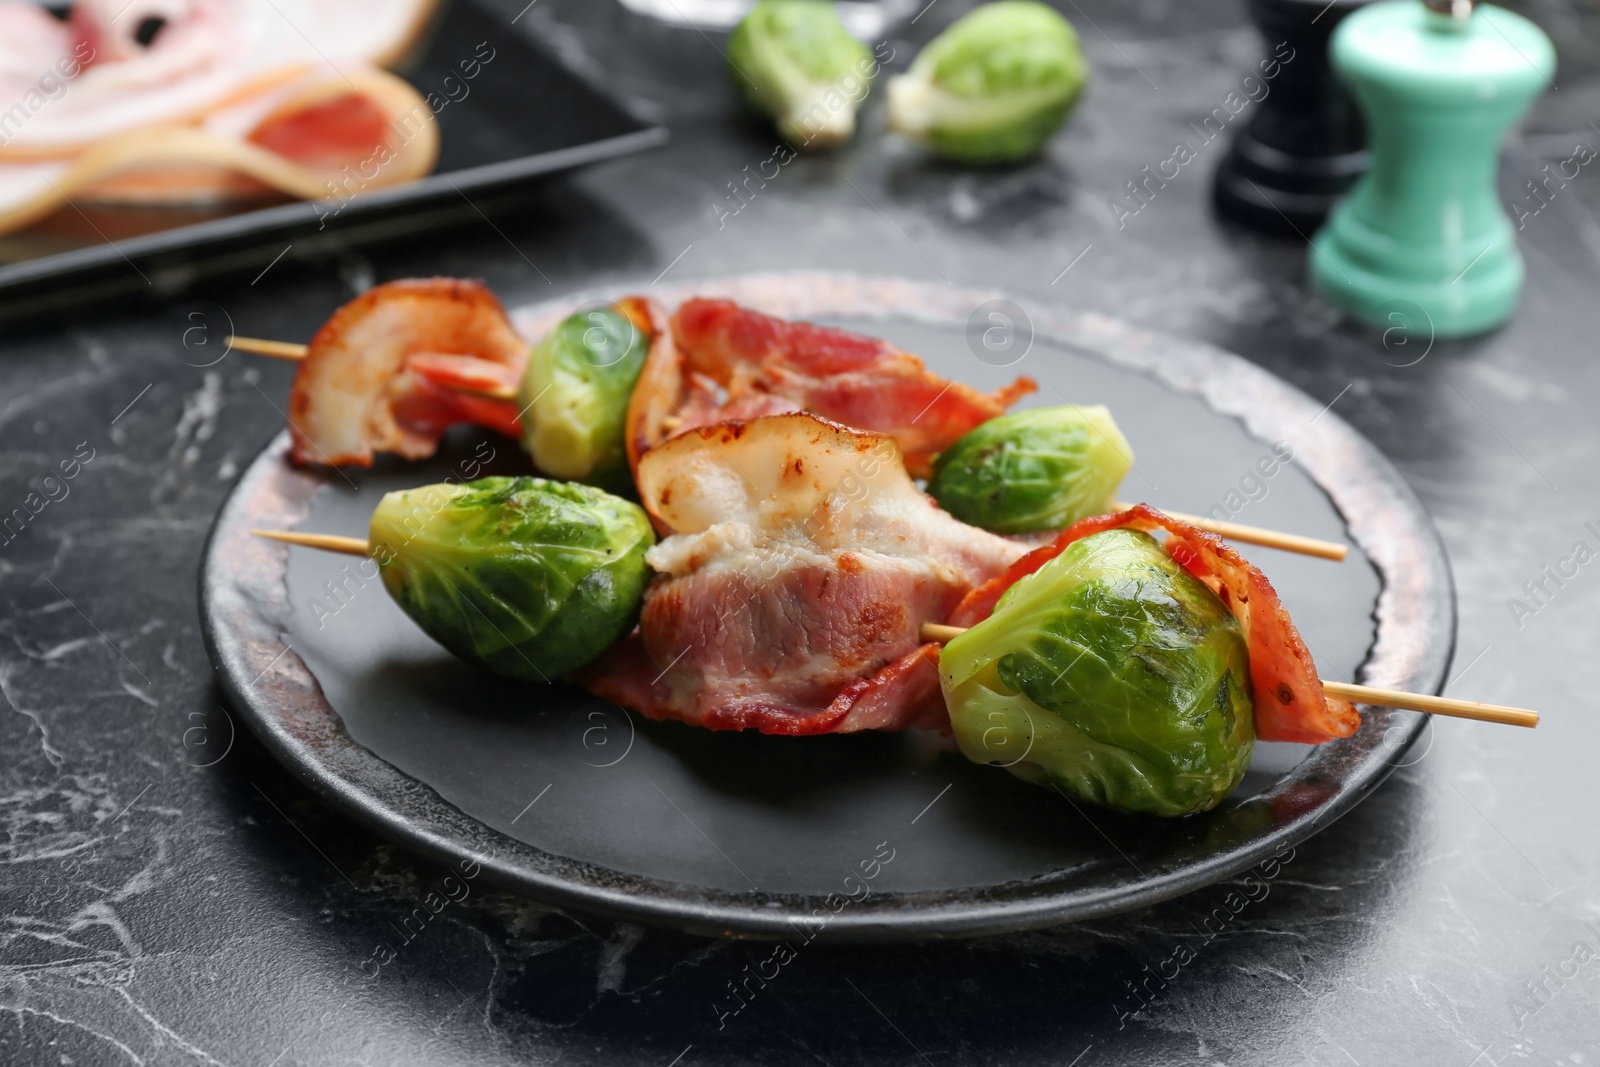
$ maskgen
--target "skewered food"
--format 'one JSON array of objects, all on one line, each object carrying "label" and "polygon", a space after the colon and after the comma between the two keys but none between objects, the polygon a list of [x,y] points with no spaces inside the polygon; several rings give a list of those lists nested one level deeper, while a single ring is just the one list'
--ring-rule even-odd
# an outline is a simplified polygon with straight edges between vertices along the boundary
[{"label": "skewered food", "polygon": [[1085,517],[1113,512],[1114,493],[1134,462],[1131,449],[1105,406],[1064,405],[999,415],[969,432],[936,459],[928,491],[943,508],[966,523],[1004,534],[1058,531]]},{"label": "skewered food", "polygon": [[1030,0],[1003,0],[978,7],[952,24],[919,53],[907,73],[890,79],[887,95],[890,128],[924,144],[938,154],[966,163],[997,164],[1019,162],[1037,155],[1070,114],[1088,78],[1089,69],[1072,25],[1048,5]]},{"label": "skewered food", "polygon": [[1239,625],[1216,594],[1184,569],[1148,534],[1121,527],[1076,540],[1034,574],[1008,589],[990,618],[948,642],[940,660],[953,732],[964,754],[975,762],[1001,764],[1017,775],[1108,807],[1161,815],[1180,815],[1213,807],[1236,788],[1246,771],[1254,742],[1249,656]]},{"label": "skewered food", "polygon": [[[768,317],[725,301],[689,300],[671,328],[664,309],[653,302],[629,296],[611,308],[648,334],[649,353],[626,399],[626,450],[630,467],[653,445],[696,426],[805,409],[896,435],[914,475],[927,476],[934,456],[948,452],[947,475],[933,488],[959,516],[1003,532],[1057,528],[1086,513],[1102,482],[1113,486],[1133,460],[1109,419],[1083,415],[1084,426],[1104,448],[1078,449],[1069,421],[1040,414],[988,428],[1004,408],[1037,387],[1024,377],[988,396],[928,372],[917,358],[869,337]],[[473,422],[523,439],[543,470],[608,485],[615,479],[601,460],[634,358],[600,370],[610,355],[593,355],[566,343],[569,388],[551,395],[546,387],[556,382],[553,363],[530,378],[513,342],[498,340],[487,357],[426,350],[440,341],[436,299],[483,288],[479,282],[430,279],[390,283],[349,304],[330,320],[374,318],[383,324],[383,355],[375,359],[358,345],[329,346],[314,382],[297,378],[297,393],[329,431],[339,418],[369,421],[376,432],[354,427],[328,443],[296,423],[296,461],[370,463],[371,452],[392,449],[415,459],[427,455],[451,422]],[[1334,560],[1346,558],[1346,545],[1200,517],[1168,513],[1226,538]],[[305,360],[309,346],[232,335],[229,347],[287,359]],[[476,309],[476,332],[504,339],[512,329],[486,290]],[[536,408],[554,410],[555,432],[542,434]],[[1033,484],[1037,477],[1060,477],[1052,508],[1050,488]],[[605,331],[580,333],[610,352]],[[970,430],[982,447],[956,447]],[[1037,443],[1025,427],[1042,425]],[[556,406],[552,395],[581,402]],[[1084,466],[1071,462],[1081,450]]]},{"label": "skewered food", "polygon": [[804,410],[845,425],[892,436],[913,475],[926,476],[934,456],[1038,387],[1025,376],[989,395],[930,372],[921,360],[887,342],[841,330],[764,315],[726,300],[690,299],[671,318],[675,348],[651,354],[629,413],[630,447],[635,458],[674,433],[722,421]]},{"label": "skewered food", "polygon": [[1086,519],[1076,523],[1050,544],[1032,551],[1010,567],[1005,574],[974,591],[952,612],[951,624],[969,627],[990,617],[1000,600],[1012,587],[1038,571],[1080,539],[1109,530],[1128,528],[1145,531],[1166,530],[1170,535],[1164,547],[1171,558],[1215,593],[1238,621],[1248,645],[1256,734],[1261,740],[1318,743],[1350,736],[1360,725],[1359,716],[1348,702],[1326,696],[1308,649],[1264,574],[1218,537],[1140,503],[1123,513]]},{"label": "skewered food", "polygon": [[[673,317],[638,297],[568,317],[529,359],[503,311],[481,284],[439,279],[391,283],[342,308],[315,338],[296,379],[295,457],[367,463],[376,447],[424,456],[452,420],[518,429],[516,404],[534,413],[526,436],[536,461],[593,480],[631,468],[642,508],[586,485],[506,477],[387,495],[373,515],[369,540],[268,532],[280,540],[375,556],[397,604],[456,654],[514,679],[571,681],[652,719],[789,736],[924,727],[954,732],[961,751],[1072,795],[1123,810],[1169,816],[1208,810],[1240,783],[1256,740],[1319,743],[1351,736],[1361,723],[1349,699],[1533,726],[1536,713],[1319,681],[1309,651],[1263,573],[1206,529],[1143,505],[1076,521],[1041,549],[985,529],[1037,532],[1105,508],[1132,455],[1104,408],[1056,408],[1002,416],[1005,405],[1034,388],[1026,378],[990,395],[930,374],[918,359],[879,340],[760,314],[722,300],[688,300]],[[912,482],[914,470],[930,468],[942,508]]]},{"label": "skewered food", "polygon": [[371,517],[369,550],[378,563],[383,584],[398,605],[429,635],[460,657],[512,678],[543,683],[585,664],[633,628],[648,575],[644,552],[654,543],[654,533],[644,512],[636,505],[592,487],[528,477],[490,477],[466,484],[435,485],[385,495]]},{"label": "skewered food", "polygon": [[[669,321],[660,306],[638,297],[623,298],[597,321],[581,313],[565,321],[531,366],[528,351],[490,291],[474,279],[407,279],[380,285],[336,311],[307,348],[290,397],[296,462],[370,465],[374,452],[393,452],[416,460],[431,455],[449,424],[472,421],[526,441],[542,471],[569,477],[587,477],[614,460],[612,426],[625,400],[626,454],[632,467],[646,451],[678,433],[719,422],[802,410],[896,438],[914,475],[927,475],[933,456],[1038,387],[1024,376],[990,395],[930,372],[920,359],[886,342],[840,330],[768,316],[723,300],[689,299]],[[541,431],[542,416],[555,424]]]},{"label": "skewered food", "polygon": [[775,120],[780,135],[800,150],[828,147],[849,140],[855,129],[855,117],[878,67],[867,48],[847,32],[831,0],[759,0],[729,36],[726,53],[731,79],[753,108]]},{"label": "skewered food", "polygon": [[[707,727],[792,735],[928,728],[953,730],[965,755],[1112,807],[1167,816],[1207,810],[1238,786],[1255,739],[1319,743],[1352,735],[1361,722],[1349,699],[1531,726],[1537,713],[1346,685],[1323,687],[1303,641],[1264,575],[1215,536],[1143,505],[1076,523],[1049,545],[1035,550],[951,518],[916,489],[892,440],[797,412],[695,428],[643,454],[636,473],[643,509],[591,487],[532,478],[495,478],[386,496],[372,519],[370,540],[257,530],[279,540],[376,557],[393,597],[425,630],[459,655],[513,678],[547,681],[563,675],[648,717]],[[667,536],[652,548],[652,523]]]},{"label": "skewered food", "polygon": [[673,719],[713,729],[755,729],[765,733],[802,734],[943,725],[945,717],[936,668],[937,647],[919,638],[920,625],[944,619],[962,599],[1024,555],[1024,546],[960,523],[935,507],[911,482],[892,439],[846,428],[809,414],[793,413],[697,428],[646,453],[638,465],[640,500],[670,534],[646,556],[659,575],[645,596],[639,630],[579,675],[588,690],[655,719]]},{"label": "skewered food", "polygon": [[527,352],[495,296],[479,282],[462,279],[403,279],[377,286],[338,309],[313,338],[297,370],[290,397],[289,417],[295,461],[310,464],[370,466],[375,452],[392,452],[413,460],[431,456],[448,426],[463,421],[480,422],[517,437],[519,427],[507,405],[450,388],[463,381],[515,384]]},{"label": "skewered food", "polygon": [[626,424],[629,401],[644,364],[653,328],[651,304],[639,298],[630,298],[610,307],[577,312],[565,319],[532,349],[518,395],[525,446],[539,469],[554,477],[601,484],[627,475]]}]

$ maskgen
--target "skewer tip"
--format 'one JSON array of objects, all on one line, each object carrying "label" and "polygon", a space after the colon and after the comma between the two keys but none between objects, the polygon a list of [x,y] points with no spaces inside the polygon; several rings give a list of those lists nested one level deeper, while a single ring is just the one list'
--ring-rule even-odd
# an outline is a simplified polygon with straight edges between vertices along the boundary
[{"label": "skewer tip", "polygon": [[[1354,703],[1411,710],[1432,714],[1527,728],[1537,728],[1541,716],[1534,710],[1481,703],[1453,698],[1426,695],[1323,680],[1323,690],[1327,695]],[[921,641],[942,644],[965,632],[967,628],[926,622],[920,629]]]},{"label": "skewer tip", "polygon": [[274,358],[295,361],[305,358],[308,345],[235,335],[229,335],[224,338],[225,348],[230,351],[236,350]]},{"label": "skewer tip", "polygon": [[[1228,540],[1274,548],[1284,551],[1339,562],[1346,561],[1350,547],[1341,543],[1213,519],[1205,516],[1195,515],[1157,508],[1170,517],[1216,534]],[[1130,502],[1117,501],[1112,506],[1124,512],[1133,506]]]},{"label": "skewer tip", "polygon": [[279,542],[322,550],[352,555],[366,556],[371,553],[367,539],[335,535],[294,531],[261,529],[248,530],[252,535]]}]

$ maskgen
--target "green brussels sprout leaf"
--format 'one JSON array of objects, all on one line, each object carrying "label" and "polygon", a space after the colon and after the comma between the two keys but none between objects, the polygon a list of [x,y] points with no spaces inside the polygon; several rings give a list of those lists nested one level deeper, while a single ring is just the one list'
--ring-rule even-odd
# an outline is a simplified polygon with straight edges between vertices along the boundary
[{"label": "green brussels sprout leaf", "polygon": [[941,155],[972,164],[1002,164],[1022,161],[1037,155],[1069,115],[1087,81],[1089,69],[1072,25],[1048,5],[1030,0],[1005,0],[980,6],[951,25],[919,53],[907,73],[891,79],[888,91],[888,120],[890,128],[923,143]]},{"label": "green brussels sprout leaf", "polygon": [[1126,811],[1175,816],[1211,809],[1237,787],[1250,763],[1254,734],[1247,645],[1234,618],[1216,594],[1176,564],[1151,536],[1118,528],[1082,539],[1004,594],[991,617],[950,641],[940,657],[941,678],[955,736],[964,754],[973,761],[1001,765],[1026,779],[1058,788],[1067,795]]},{"label": "green brussels sprout leaf", "polygon": [[465,484],[443,484],[387,494],[372,514],[369,540],[386,589],[401,608],[431,637],[460,657],[510,678],[549,682],[593,659],[633,628],[650,572],[643,555],[655,541],[652,526],[641,507],[592,487],[528,477],[492,477]]},{"label": "green brussels sprout leaf", "polygon": [[942,508],[964,522],[999,533],[1014,534],[1063,529],[1082,518],[1112,512],[1115,492],[1134,462],[1131,449],[1105,406],[1063,406],[1028,410],[996,417],[970,431],[936,459],[928,490]]},{"label": "green brussels sprout leaf", "polygon": [[554,477],[606,485],[619,481],[626,466],[625,427],[628,402],[650,347],[647,337],[626,315],[611,307],[580,311],[562,321],[532,349],[519,389],[518,400],[523,410],[524,443],[539,470]]},{"label": "green brussels sprout leaf", "polygon": [[759,0],[731,34],[726,47],[731,77],[752,106],[775,120],[781,135],[798,149],[827,147],[848,140],[854,133],[856,115],[878,66],[866,46],[849,35],[830,0]]}]

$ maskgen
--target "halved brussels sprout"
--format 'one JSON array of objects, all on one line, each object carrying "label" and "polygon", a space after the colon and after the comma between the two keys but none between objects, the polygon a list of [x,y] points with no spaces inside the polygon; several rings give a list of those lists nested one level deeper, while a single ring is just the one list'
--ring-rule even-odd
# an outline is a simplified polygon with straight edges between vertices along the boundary
[{"label": "halved brussels sprout", "polygon": [[1072,25],[1049,6],[1032,0],[1006,0],[982,5],[952,24],[919,53],[906,74],[891,79],[887,90],[889,128],[928,145],[939,154],[967,163],[994,164],[1020,161],[1038,154],[1070,113],[1087,80],[1089,69]]},{"label": "halved brussels sprout", "polygon": [[1118,528],[1082,539],[1005,594],[991,617],[950,641],[940,657],[941,679],[956,739],[969,760],[1004,766],[1021,777],[1086,800],[1127,811],[1174,816],[1212,809],[1239,785],[1251,758],[1254,734],[1247,645],[1234,618],[1216,594],[1180,567],[1147,533]]},{"label": "halved brussels sprout", "polygon": [[642,369],[649,345],[645,332],[616,307],[579,311],[561,322],[532,349],[519,389],[518,401],[523,410],[524,443],[539,470],[554,477],[609,485],[626,466],[625,425],[629,398]]},{"label": "halved brussels sprout", "polygon": [[996,417],[966,434],[936,460],[928,491],[943,509],[966,523],[1003,534],[1060,530],[1085,517],[1112,512],[1114,494],[1134,462],[1131,449],[1105,406],[1068,405],[1022,411]]},{"label": "halved brussels sprout", "polygon": [[403,610],[430,636],[460,657],[502,675],[523,680],[549,681],[590,661],[628,632],[636,622],[649,572],[643,556],[655,539],[647,514],[636,505],[589,486],[525,477],[492,477],[465,484],[440,484],[385,495],[371,517],[369,541],[386,589]]},{"label": "halved brussels sprout", "polygon": [[734,30],[726,46],[731,78],[753,107],[776,120],[779,131],[796,149],[821,148],[847,141],[854,134],[856,114],[878,67],[867,47],[849,35],[830,0],[759,0]]}]

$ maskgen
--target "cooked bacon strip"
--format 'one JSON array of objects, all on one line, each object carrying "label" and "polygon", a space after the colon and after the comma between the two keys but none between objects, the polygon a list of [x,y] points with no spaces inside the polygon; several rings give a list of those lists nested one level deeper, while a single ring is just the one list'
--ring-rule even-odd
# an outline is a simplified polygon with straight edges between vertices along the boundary
[{"label": "cooked bacon strip", "polygon": [[[518,365],[493,361],[473,356],[428,352],[408,354],[404,363],[405,371],[415,373],[434,385],[467,393],[490,394],[509,390],[514,391],[519,387],[522,368]],[[514,423],[515,409],[510,401],[502,401],[501,406],[509,410],[508,423]]]},{"label": "cooked bacon strip", "polygon": [[1010,540],[964,525],[939,509],[912,484],[891,438],[855,431],[801,412],[695,428],[644,454],[636,474],[642,502],[664,529],[672,532],[647,557],[659,575],[646,594],[639,631],[578,675],[589,691],[656,719],[672,719],[713,729],[749,729],[791,735],[940,725],[946,720],[936,670],[937,649],[919,639],[920,625],[941,620],[976,586],[1001,573],[1026,550]]},{"label": "cooked bacon strip", "polygon": [[[516,391],[528,359],[528,347],[515,332],[493,293],[476,280],[434,278],[403,280],[379,286],[339,309],[312,340],[291,394],[290,422],[294,435],[294,459],[305,464],[371,464],[373,453],[392,452],[414,460],[431,456],[448,426],[469,421],[520,438],[522,403],[475,394]],[[657,344],[671,344],[666,313],[659,304],[641,297],[625,297],[613,305]]]},{"label": "cooked bacon strip", "polygon": [[516,334],[497,299],[482,283],[473,280],[434,278],[401,280],[379,285],[337,310],[313,338],[297,371],[290,397],[289,416],[295,460],[302,463],[370,466],[375,452],[393,452],[410,459],[425,458],[434,452],[445,429],[458,422],[481,422],[506,432],[515,433],[515,406],[457,392],[440,383],[464,380],[515,380],[526,357],[526,343]]},{"label": "cooked bacon strip", "polygon": [[873,674],[845,685],[825,707],[795,701],[781,702],[756,693],[700,702],[666,699],[658,691],[664,681],[637,630],[580,673],[579,680],[591,693],[659,721],[676,720],[714,730],[754,730],[768,734],[796,736],[876,730],[890,733],[912,728],[948,730],[948,718],[939,683],[938,660],[941,645],[927,644],[891,662]]},{"label": "cooked bacon strip", "polygon": [[1171,534],[1165,545],[1174,560],[1218,594],[1239,621],[1249,648],[1256,734],[1261,740],[1318,743],[1350,736],[1360,727],[1360,716],[1349,703],[1326,697],[1310,653],[1266,576],[1216,535],[1176,520],[1142,503],[1125,512],[1080,520],[1048,544],[1015,561],[1005,573],[969,594],[949,617],[950,625],[971,626],[989,617],[1002,594],[1016,582],[1040,569],[1078,539],[1123,526],[1146,531],[1161,529]]},{"label": "cooked bacon strip", "polygon": [[439,439],[450,426],[462,423],[475,423],[515,439],[523,433],[516,403],[479,395],[488,390],[516,389],[520,375],[515,367],[476,357],[423,352],[407,356],[400,372],[386,390],[394,420],[413,437]]},{"label": "cooked bacon strip", "polygon": [[[891,435],[900,447],[908,468],[915,474],[926,475],[932,458],[967,432],[1038,388],[1031,379],[1023,378],[990,395],[931,373],[919,359],[882,340],[802,322],[792,322],[752,311],[727,300],[691,299],[680,306],[672,321],[676,366],[657,366],[646,378],[652,385],[635,414],[630,435],[635,453],[643,453],[675,432],[729,418],[775,413],[775,409],[805,410],[854,427]],[[661,427],[673,416],[678,419],[664,434]]]}]

